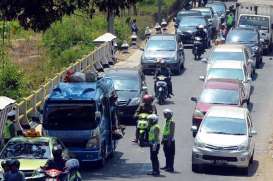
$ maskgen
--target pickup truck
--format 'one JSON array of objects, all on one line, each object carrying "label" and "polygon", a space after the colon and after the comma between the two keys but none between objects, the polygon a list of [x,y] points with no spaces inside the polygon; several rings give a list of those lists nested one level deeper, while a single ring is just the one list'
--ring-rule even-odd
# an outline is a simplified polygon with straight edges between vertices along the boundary
[{"label": "pickup truck", "polygon": [[258,30],[260,34],[260,38],[262,43],[264,52],[269,52],[272,45],[273,37],[273,1],[271,0],[240,0],[236,3],[237,15],[236,13],[237,23],[237,27],[252,27]]}]

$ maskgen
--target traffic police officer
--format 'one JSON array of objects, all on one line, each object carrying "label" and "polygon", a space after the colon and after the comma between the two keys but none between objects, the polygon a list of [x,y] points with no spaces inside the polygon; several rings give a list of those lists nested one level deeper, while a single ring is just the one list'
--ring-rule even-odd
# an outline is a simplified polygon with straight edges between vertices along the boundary
[{"label": "traffic police officer", "polygon": [[153,171],[149,173],[148,174],[148,175],[159,176],[160,174],[159,168],[159,164],[158,155],[160,147],[160,128],[158,124],[158,116],[155,114],[153,114],[148,116],[148,119],[151,126],[149,133],[148,140],[149,140],[150,148],[150,158],[152,163],[152,167]]},{"label": "traffic police officer", "polygon": [[172,118],[173,117],[173,113],[172,110],[168,109],[166,109],[163,111],[164,117],[166,120],[165,126],[164,126],[162,142],[161,142],[163,145],[163,149],[166,159],[166,163],[165,167],[162,168],[160,168],[169,172],[174,172],[174,165],[175,147],[175,141],[174,137],[175,127],[175,123]]},{"label": "traffic police officer", "polygon": [[16,113],[15,111],[10,111],[7,116],[7,119],[4,126],[3,133],[4,142],[6,143],[12,138],[15,136],[15,126],[14,124]]}]

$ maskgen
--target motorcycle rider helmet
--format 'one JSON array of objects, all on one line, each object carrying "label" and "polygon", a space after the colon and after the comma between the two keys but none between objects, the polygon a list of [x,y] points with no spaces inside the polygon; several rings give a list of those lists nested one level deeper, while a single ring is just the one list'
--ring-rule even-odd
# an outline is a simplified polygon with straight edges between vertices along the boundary
[{"label": "motorcycle rider helmet", "polygon": [[17,159],[13,159],[9,161],[11,162],[9,164],[11,169],[15,168],[14,167],[18,169],[20,168],[20,163]]},{"label": "motorcycle rider helmet", "polygon": [[79,169],[80,165],[78,160],[76,159],[71,159],[67,160],[65,164],[65,168],[69,170],[68,171],[72,170],[76,170]]},{"label": "motorcycle rider helmet", "polygon": [[143,96],[143,100],[144,104],[151,104],[152,103],[154,99],[152,95],[149,95],[147,94]]},{"label": "motorcycle rider helmet", "polygon": [[62,158],[62,153],[63,151],[61,146],[59,145],[55,146],[54,145],[52,152],[54,159],[57,158]]},{"label": "motorcycle rider helmet", "polygon": [[173,111],[170,109],[164,109],[163,114],[166,119],[171,119],[173,115]]},{"label": "motorcycle rider helmet", "polygon": [[157,115],[156,114],[152,114],[147,117],[147,118],[150,124],[155,125],[153,124],[157,124],[159,119]]},{"label": "motorcycle rider helmet", "polygon": [[199,30],[204,29],[204,25],[198,25],[197,28]]},{"label": "motorcycle rider helmet", "polygon": [[16,111],[14,110],[10,111],[7,115],[7,119],[11,120],[11,121],[15,120],[16,115]]}]

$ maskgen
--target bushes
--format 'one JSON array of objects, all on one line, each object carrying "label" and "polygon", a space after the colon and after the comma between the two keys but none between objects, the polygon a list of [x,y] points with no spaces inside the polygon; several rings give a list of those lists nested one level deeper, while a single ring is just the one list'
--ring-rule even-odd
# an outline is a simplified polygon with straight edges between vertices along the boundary
[{"label": "bushes", "polygon": [[24,75],[19,69],[17,66],[13,64],[8,61],[5,62],[7,62],[4,67],[0,68],[0,95],[4,95],[17,100],[20,98],[21,98],[27,94],[26,87],[27,83],[25,79],[24,80]]}]

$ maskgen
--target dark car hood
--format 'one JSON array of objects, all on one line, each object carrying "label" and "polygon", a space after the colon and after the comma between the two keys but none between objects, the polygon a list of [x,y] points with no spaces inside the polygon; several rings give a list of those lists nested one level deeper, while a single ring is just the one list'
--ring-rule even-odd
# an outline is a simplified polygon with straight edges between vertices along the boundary
[{"label": "dark car hood", "polygon": [[196,27],[194,26],[183,26],[181,27],[180,25],[179,29],[181,32],[185,32],[192,33],[197,31]]},{"label": "dark car hood", "polygon": [[144,57],[147,58],[174,58],[176,55],[176,51],[145,51]]},{"label": "dark car hood", "polygon": [[139,97],[140,97],[140,95],[139,91],[133,92],[135,91],[117,91],[118,97],[118,102],[126,102],[130,103],[129,102],[132,98]]}]

